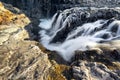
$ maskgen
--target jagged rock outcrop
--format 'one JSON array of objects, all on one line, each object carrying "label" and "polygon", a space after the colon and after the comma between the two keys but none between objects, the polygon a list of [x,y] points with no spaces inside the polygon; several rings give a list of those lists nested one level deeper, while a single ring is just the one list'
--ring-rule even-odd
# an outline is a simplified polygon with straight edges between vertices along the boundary
[{"label": "jagged rock outcrop", "polygon": [[5,6],[0,2],[0,80],[56,80],[60,79],[61,80],[66,80],[62,73],[67,67],[64,65],[60,65],[55,62],[48,59],[48,55],[42,51],[45,50],[38,42],[32,41],[29,40],[29,34],[25,28],[30,22],[29,18],[27,18],[25,14],[21,13],[22,12],[18,9],[13,7],[11,8],[13,12],[7,10],[9,5],[7,7],[7,3]]},{"label": "jagged rock outcrop", "polygon": [[114,71],[113,71],[109,69],[103,64],[98,63],[94,62],[79,61],[77,65],[78,66],[72,66],[73,72],[73,76],[75,80],[120,80],[119,74],[120,72],[120,70]]},{"label": "jagged rock outcrop", "polygon": [[73,77],[77,80],[81,79],[82,80],[108,80],[106,79],[113,80],[120,80],[120,58],[119,60],[120,55],[119,51],[119,47],[116,48],[116,46],[119,46],[119,44],[116,44],[120,41],[115,41],[111,42],[113,46],[109,45],[104,45],[106,44],[102,45],[103,44],[99,45],[99,48],[96,48],[92,50],[84,51],[77,51],[75,52],[76,54],[74,58],[73,59],[74,62],[71,64],[72,68],[71,66],[73,73]]},{"label": "jagged rock outcrop", "polygon": [[4,7],[2,3],[0,3],[0,34],[1,32],[0,37],[1,35],[0,39],[0,43],[1,45],[10,38],[13,38],[17,40],[23,39],[28,37],[28,35],[24,28],[27,24],[28,25],[29,22],[30,24],[30,20],[23,14],[19,14],[13,13],[6,9]]}]

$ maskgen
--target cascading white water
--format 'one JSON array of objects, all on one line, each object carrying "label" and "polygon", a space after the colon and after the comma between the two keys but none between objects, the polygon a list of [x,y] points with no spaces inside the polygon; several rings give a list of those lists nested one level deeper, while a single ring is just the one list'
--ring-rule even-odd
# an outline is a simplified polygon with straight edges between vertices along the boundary
[{"label": "cascading white water", "polygon": [[[67,36],[64,38],[66,39],[61,42],[59,40],[56,42],[52,42],[51,44],[51,42],[56,35],[57,37],[57,33],[61,31],[62,33],[63,28],[65,28],[67,24],[69,26],[70,24],[68,23],[72,22],[71,18],[70,17],[72,15],[68,16],[64,21],[63,18],[62,14],[59,14],[60,15],[56,14],[55,14],[53,18],[48,20],[42,20],[39,26],[41,27],[40,36],[41,37],[40,42],[48,49],[52,51],[55,51],[60,55],[67,61],[69,61],[74,54],[74,51],[77,50],[87,50],[95,46],[101,42],[112,41],[110,40],[119,39],[120,37],[120,22],[119,20],[115,20],[113,21],[109,24],[108,25],[109,20],[96,20],[98,21],[83,24],[76,27],[72,30],[68,32]],[[72,17],[72,19],[76,20],[75,19],[75,17]],[[57,16],[59,17],[55,17]],[[59,35],[58,36],[59,38]]]}]

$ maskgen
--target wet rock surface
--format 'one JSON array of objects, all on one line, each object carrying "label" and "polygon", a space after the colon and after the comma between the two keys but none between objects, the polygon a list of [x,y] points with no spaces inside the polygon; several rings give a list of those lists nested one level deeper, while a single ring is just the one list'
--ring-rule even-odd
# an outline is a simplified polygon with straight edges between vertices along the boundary
[{"label": "wet rock surface", "polygon": [[107,46],[105,45],[103,46],[102,46],[97,49],[97,48],[92,50],[84,51],[77,51],[75,52],[76,54],[74,58],[73,59],[74,62],[71,64],[73,73],[73,78],[74,76],[75,80],[108,80],[106,79],[111,80],[120,80],[120,74],[119,76],[120,68],[120,60],[117,58],[120,57],[119,49],[115,49],[117,48],[113,45],[111,48],[111,46]]},{"label": "wet rock surface", "polygon": [[109,70],[104,64],[97,63],[95,62],[91,62],[79,61],[77,64],[77,66],[72,66],[73,74],[74,79],[77,80],[120,80],[119,73],[119,69],[116,73],[116,71]]},{"label": "wet rock surface", "polygon": [[[51,43],[58,42],[64,42],[64,41],[66,38],[70,33],[72,31],[75,29],[76,29],[80,26],[84,25],[86,23],[94,22],[98,20],[110,20],[105,24],[104,24],[103,28],[99,29],[98,30],[98,31],[103,29],[104,27],[108,25],[113,21],[117,19],[118,20],[119,20],[120,12],[120,8],[103,8],[87,7],[77,7],[75,8],[67,9],[63,11],[59,12],[58,13],[56,17],[55,16],[55,20],[53,20],[52,27],[53,27],[52,29],[54,30],[54,26],[56,25],[60,27],[58,28],[64,27],[60,30],[59,30],[51,41]],[[57,21],[60,21],[60,24],[57,25]],[[80,36],[78,35],[83,33],[82,32],[77,35]],[[63,18],[60,18],[61,17]]]}]

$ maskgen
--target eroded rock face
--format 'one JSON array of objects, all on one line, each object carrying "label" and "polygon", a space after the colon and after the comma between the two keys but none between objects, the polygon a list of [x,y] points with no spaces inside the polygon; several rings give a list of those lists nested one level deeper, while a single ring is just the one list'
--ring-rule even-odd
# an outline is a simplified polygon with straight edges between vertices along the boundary
[{"label": "eroded rock face", "polygon": [[19,40],[29,37],[27,33],[24,28],[24,27],[30,23],[30,20],[23,14],[19,14],[13,13],[6,9],[4,7],[2,3],[0,3],[0,20],[1,18],[0,25],[0,34],[1,32],[0,37],[1,35],[0,39],[1,37],[0,42],[1,45],[10,38],[15,38],[13,39]]},{"label": "eroded rock face", "polygon": [[54,60],[52,64],[48,58],[48,55],[44,53],[42,49],[39,48],[44,48],[38,42],[32,41],[29,40],[29,35],[27,31],[25,30],[25,26],[27,26],[30,22],[30,21],[23,13],[19,13],[20,10],[17,9],[13,7],[14,8],[11,8],[13,12],[12,12],[6,9],[10,8],[7,5],[7,3],[5,7],[0,1],[0,4],[0,41],[0,80],[37,80],[56,80],[61,79],[59,80],[63,80],[67,79],[62,75],[62,73],[66,68],[66,66],[64,65],[58,65]]}]

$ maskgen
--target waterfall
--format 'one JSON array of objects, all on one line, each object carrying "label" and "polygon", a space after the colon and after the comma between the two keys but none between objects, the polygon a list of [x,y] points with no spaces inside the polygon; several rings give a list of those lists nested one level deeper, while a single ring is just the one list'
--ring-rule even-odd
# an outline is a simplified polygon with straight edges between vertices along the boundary
[{"label": "waterfall", "polygon": [[[74,51],[78,50],[82,50],[82,51],[90,49],[96,46],[101,43],[110,41],[115,40],[120,38],[120,20],[114,19],[113,18],[107,19],[99,19],[95,21],[89,21],[86,19],[89,19],[89,15],[84,13],[79,12],[75,14],[74,12],[71,14],[64,15],[63,12],[61,13],[56,13],[53,17],[52,19],[47,19],[49,20],[43,19],[42,18],[40,25],[41,29],[39,33],[41,38],[40,41],[43,45],[43,46],[52,51],[55,51],[60,55],[67,61],[70,61],[71,57],[74,56]],[[85,18],[87,21],[84,21]]]}]

